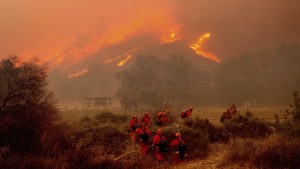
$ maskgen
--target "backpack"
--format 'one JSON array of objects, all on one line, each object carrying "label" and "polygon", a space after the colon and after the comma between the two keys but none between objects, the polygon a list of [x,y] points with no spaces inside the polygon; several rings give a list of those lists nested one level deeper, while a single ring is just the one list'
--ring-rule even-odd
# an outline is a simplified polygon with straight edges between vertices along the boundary
[{"label": "backpack", "polygon": [[143,142],[148,142],[149,140],[149,135],[145,132],[143,131],[141,135],[141,138]]},{"label": "backpack", "polygon": [[185,144],[181,141],[179,141],[178,152],[179,150],[180,159],[183,159],[185,154],[186,154],[187,150],[187,145]]},{"label": "backpack", "polygon": [[132,125],[131,128],[133,132],[135,131],[137,127],[134,125]]},{"label": "backpack", "polygon": [[166,141],[161,139],[158,145],[160,153],[161,152],[162,152],[166,150],[168,146],[166,142]]}]

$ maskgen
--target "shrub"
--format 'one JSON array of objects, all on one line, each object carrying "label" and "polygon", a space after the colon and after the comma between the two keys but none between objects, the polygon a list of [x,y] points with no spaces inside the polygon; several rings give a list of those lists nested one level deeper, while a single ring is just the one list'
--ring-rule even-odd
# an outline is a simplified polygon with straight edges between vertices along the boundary
[{"label": "shrub", "polygon": [[289,169],[299,168],[300,164],[300,141],[299,139],[283,137],[281,136],[275,136],[277,137],[272,137],[268,139],[260,145],[258,149],[255,153],[252,158],[252,161],[255,166],[259,168],[291,168]]},{"label": "shrub", "polygon": [[200,157],[205,157],[208,155],[209,151],[209,146],[208,148],[209,143],[222,142],[228,142],[230,137],[223,127],[217,127],[211,124],[207,119],[202,119],[196,118],[194,119],[190,118],[183,121],[186,127],[183,131],[184,133],[185,131],[185,137],[188,142],[187,142],[189,147],[193,147],[193,149],[188,151],[190,151],[192,156],[199,158]]},{"label": "shrub", "polygon": [[281,123],[278,122],[276,125],[281,134],[286,135],[288,136],[286,137],[296,137],[300,138],[300,97],[298,91],[294,91],[296,92],[293,92],[294,98],[294,105],[290,105],[291,109],[287,109],[286,114],[286,119]]},{"label": "shrub", "polygon": [[92,119],[87,115],[82,117],[81,116],[80,121],[82,123],[86,123],[91,121]]},{"label": "shrub", "polygon": [[237,163],[245,162],[249,162],[250,160],[250,158],[255,151],[257,146],[256,147],[255,140],[247,139],[237,138],[233,140],[233,142],[232,146],[231,146],[227,156],[227,161]]},{"label": "shrub", "polygon": [[247,112],[246,116],[241,115],[239,114],[235,116],[229,120],[224,122],[223,125],[227,131],[231,133],[233,137],[252,138],[263,138],[273,134],[272,125],[261,120],[257,118],[254,118],[251,112]]},{"label": "shrub", "polygon": [[195,119],[189,118],[184,121],[184,124],[189,127],[195,129],[199,130],[202,133],[206,133],[204,134],[208,136],[209,142],[213,143],[218,142],[228,142],[230,137],[228,132],[221,126],[215,126],[206,119],[202,119],[196,118]]},{"label": "shrub", "polygon": [[108,111],[102,111],[102,112],[95,115],[94,117],[98,122],[105,123],[123,123],[128,121],[129,119],[129,117],[125,115],[118,115]]}]

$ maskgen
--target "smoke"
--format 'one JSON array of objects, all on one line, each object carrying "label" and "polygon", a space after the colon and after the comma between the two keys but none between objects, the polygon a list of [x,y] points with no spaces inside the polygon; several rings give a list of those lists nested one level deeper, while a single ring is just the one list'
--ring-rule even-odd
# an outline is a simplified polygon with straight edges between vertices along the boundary
[{"label": "smoke", "polygon": [[[185,2],[172,0],[162,1],[141,1],[135,0],[128,2],[119,0],[113,1],[102,0],[98,1],[89,0],[85,1],[79,1],[55,0],[47,2],[35,0],[29,0],[25,2],[22,0],[15,0],[11,1],[2,1],[0,7],[0,31],[1,39],[0,56],[3,58],[10,54],[23,55],[27,57],[32,56],[36,56],[44,58],[48,61],[55,58],[61,54],[66,62],[73,60],[79,60],[100,49],[117,41],[141,34],[160,33],[181,27],[181,34],[188,43],[195,41],[200,35],[206,32],[211,32],[213,37],[206,47],[222,58],[234,56],[286,41],[297,41],[300,36],[299,30],[300,26],[299,19],[300,13],[298,9],[300,2],[296,1],[266,0],[262,1],[258,0],[244,2],[238,0],[222,1],[203,1],[193,0]],[[115,34],[122,34],[119,40],[113,39]]]},{"label": "smoke", "polygon": [[[190,55],[185,47],[197,41],[200,36],[207,32],[211,32],[211,37],[202,47],[207,51],[215,55],[222,61],[239,56],[245,53],[254,54],[262,49],[275,50],[274,47],[283,42],[299,42],[300,36],[300,10],[299,12],[300,1],[294,0],[287,1],[277,0],[254,0],[250,1],[230,0],[225,1],[207,0],[190,0],[185,2],[177,0],[153,1],[148,0],[142,1],[136,0],[128,1],[116,0],[112,1],[104,0],[97,1],[93,0],[80,0],[76,1],[60,0],[45,1],[35,0],[13,0],[0,2],[0,58],[2,59],[10,55],[18,55],[24,58],[37,57],[49,63],[52,72],[50,83],[58,88],[69,88],[61,83],[62,79],[66,80],[68,76],[92,65],[100,68],[95,73],[100,77],[96,83],[94,76],[79,81],[87,80],[94,84],[115,81],[114,73],[121,69],[114,67],[124,58],[126,53],[136,48],[147,54],[159,54],[164,55],[175,54]],[[172,33],[176,33],[177,43],[173,45],[164,44],[163,47],[167,47],[168,51],[161,49],[162,39],[166,40]],[[102,69],[104,62],[111,59],[116,59],[108,68]],[[99,92],[95,94],[111,95],[114,90],[110,92]],[[88,73],[81,76],[88,76],[90,69]],[[178,43],[183,45],[178,48]]]}]

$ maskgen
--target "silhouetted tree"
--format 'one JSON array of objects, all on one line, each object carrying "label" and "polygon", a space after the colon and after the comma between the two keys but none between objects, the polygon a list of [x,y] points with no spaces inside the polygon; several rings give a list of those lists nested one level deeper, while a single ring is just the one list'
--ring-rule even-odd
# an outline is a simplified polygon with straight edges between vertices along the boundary
[{"label": "silhouetted tree", "polygon": [[181,56],[173,56],[166,60],[160,60],[155,57],[151,56],[138,56],[135,61],[131,68],[118,73],[117,76],[121,83],[121,85],[117,93],[117,94],[121,99],[122,104],[126,107],[132,106],[145,105],[156,107],[156,106],[160,106],[162,99],[166,99],[176,101],[184,101],[189,98],[190,88],[189,63]]},{"label": "silhouetted tree", "polygon": [[39,61],[35,59],[28,61],[22,63],[18,57],[10,57],[0,62],[0,137],[0,146],[9,146],[10,150],[17,153],[37,152],[39,150],[40,142],[40,138],[45,129],[49,128],[52,124],[57,112],[53,98],[53,93],[47,90],[47,64],[39,64]]}]

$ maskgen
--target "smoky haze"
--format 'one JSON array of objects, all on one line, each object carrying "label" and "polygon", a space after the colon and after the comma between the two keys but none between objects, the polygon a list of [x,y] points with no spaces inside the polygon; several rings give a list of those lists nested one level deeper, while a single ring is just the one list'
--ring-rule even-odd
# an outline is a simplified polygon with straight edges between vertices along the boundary
[{"label": "smoky haze", "polygon": [[[120,0],[112,1],[103,0],[99,1],[87,0],[70,1],[64,0],[54,0],[45,2],[36,0],[14,0],[0,2],[0,59],[5,58],[9,55],[19,55],[26,59],[34,56],[39,58],[43,61],[49,62],[50,70],[50,86],[60,98],[81,98],[92,95],[114,95],[121,85],[116,79],[116,73],[125,69],[129,71],[135,57],[141,54],[147,56],[152,55],[161,59],[166,59],[173,55],[181,55],[187,58],[193,58],[192,63],[199,62],[196,67],[201,67],[201,71],[206,70],[208,75],[202,75],[209,79],[201,78],[200,86],[208,79],[209,85],[218,86],[218,91],[211,100],[219,99],[225,103],[226,94],[219,84],[228,85],[222,77],[228,76],[237,78],[250,76],[251,71],[238,75],[225,75],[224,72],[237,71],[239,64],[230,64],[233,62],[243,64],[246,55],[262,69],[267,65],[267,73],[259,72],[264,75],[259,77],[268,81],[264,83],[260,79],[258,84],[248,79],[238,83],[246,83],[253,86],[268,86],[271,80],[281,80],[273,78],[273,71],[284,72],[291,79],[297,77],[297,70],[290,74],[289,64],[294,63],[289,60],[299,61],[286,58],[285,67],[278,66],[279,56],[284,57],[288,56],[278,51],[284,51],[289,54],[299,56],[297,44],[292,47],[294,43],[299,43],[300,35],[300,2],[296,0],[285,1],[279,0],[256,0],[248,1],[230,0],[224,1],[208,0],[204,1],[194,0],[183,2],[178,0],[154,1],[142,1],[134,0],[129,2]],[[203,33],[211,32],[211,38],[205,42],[203,48],[217,56],[221,61],[220,65],[208,60],[201,60],[188,48],[189,44],[194,43]],[[171,31],[175,31],[180,40],[173,43],[164,44],[160,41],[165,35],[169,35]],[[134,57],[123,67],[115,66],[130,54]],[[254,99],[258,96],[249,97],[245,94],[240,98],[234,97],[230,100]],[[80,75],[69,78],[73,74],[82,70],[87,70]],[[246,94],[253,91],[245,90]],[[289,91],[296,87],[289,87]],[[223,95],[218,98],[217,94]],[[282,47],[285,42],[286,47]],[[104,63],[109,60],[113,61]]]}]

